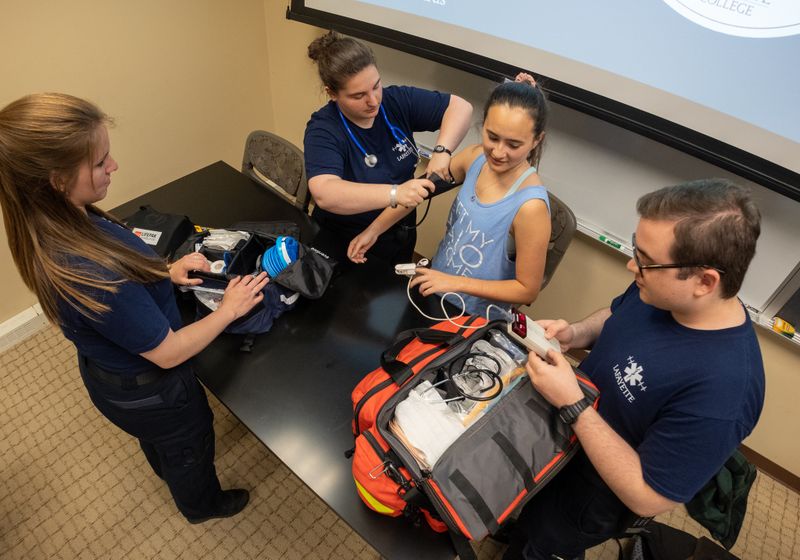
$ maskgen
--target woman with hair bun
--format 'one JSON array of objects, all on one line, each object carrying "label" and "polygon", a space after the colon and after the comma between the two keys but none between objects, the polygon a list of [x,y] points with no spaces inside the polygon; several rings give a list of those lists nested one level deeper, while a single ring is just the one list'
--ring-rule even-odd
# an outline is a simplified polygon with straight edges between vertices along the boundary
[{"label": "woman with hair bun", "polygon": [[450,158],[469,128],[472,111],[471,105],[460,97],[406,86],[383,87],[373,52],[363,43],[332,31],[309,44],[308,55],[316,63],[321,81],[331,101],[311,116],[305,131],[304,151],[309,187],[315,202],[314,217],[321,229],[314,246],[341,262],[346,262],[348,243],[388,207],[395,222],[369,250],[369,254],[394,264],[411,261],[416,240],[416,230],[402,226],[415,224],[415,208],[435,186],[428,179],[413,179],[419,153],[412,137],[414,132],[439,130],[435,149],[426,171],[448,179]]},{"label": "woman with hair bun", "polygon": [[[548,194],[537,172],[545,132],[548,110],[544,93],[529,74],[520,73],[515,81],[497,85],[484,106],[482,143],[467,147],[452,158],[451,171],[456,181],[464,183],[450,210],[445,235],[429,268],[419,268],[409,285],[418,286],[422,295],[458,292],[464,299],[466,313],[484,315],[490,303],[503,308],[534,302],[540,290],[551,229]],[[351,241],[347,256],[354,262],[363,262],[369,248],[391,224],[391,216],[383,214]]]}]

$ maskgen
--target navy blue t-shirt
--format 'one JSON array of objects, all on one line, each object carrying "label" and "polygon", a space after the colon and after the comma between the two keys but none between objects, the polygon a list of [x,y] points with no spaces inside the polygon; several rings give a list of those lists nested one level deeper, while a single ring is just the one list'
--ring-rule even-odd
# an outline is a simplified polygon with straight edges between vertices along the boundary
[{"label": "navy blue t-shirt", "polygon": [[[169,278],[148,284],[125,281],[117,285],[117,292],[113,294],[100,290],[94,294],[111,309],[97,320],[90,319],[62,300],[59,305],[62,322],[61,327],[65,336],[74,343],[78,351],[92,360],[103,369],[124,374],[136,374],[153,367],[153,363],[138,355],[156,348],[166,337],[170,328],[176,332],[182,325],[171,282]],[[90,213],[90,219],[98,230],[98,235],[109,235],[144,254],[155,255],[154,251],[132,232],[112,222]],[[119,279],[116,275],[88,260],[78,256],[71,259],[73,266],[91,270],[108,280]]]},{"label": "navy blue t-shirt", "polygon": [[675,321],[670,313],[656,308],[641,301],[635,282],[611,304],[612,312],[592,350],[580,367],[600,389],[599,413],[614,430],[637,451],[640,457],[645,481],[660,494],[674,501],[684,503],[690,500],[705,483],[713,477],[739,444],[754,428],[763,406],[765,383],[762,359],[756,336],[748,314],[742,325],[719,330],[699,330],[688,328]]},{"label": "navy blue t-shirt", "polygon": [[[342,122],[335,102],[331,101],[312,115],[306,127],[304,141],[304,156],[308,178],[328,174],[353,182],[371,184],[400,184],[413,177],[417,161],[412,150],[399,143],[392,134],[380,113],[375,118],[371,128],[364,129],[348,120],[348,125],[353,134],[368,153],[376,155],[378,159],[377,165],[371,169],[364,163],[364,155],[348,134]],[[413,132],[438,130],[450,100],[450,95],[407,86],[391,86],[383,89],[382,105],[391,124],[401,130],[398,135],[402,140],[404,136],[413,144]],[[317,207],[313,217],[328,227],[348,235],[359,233],[377,217],[381,209],[352,215],[337,215]]]}]

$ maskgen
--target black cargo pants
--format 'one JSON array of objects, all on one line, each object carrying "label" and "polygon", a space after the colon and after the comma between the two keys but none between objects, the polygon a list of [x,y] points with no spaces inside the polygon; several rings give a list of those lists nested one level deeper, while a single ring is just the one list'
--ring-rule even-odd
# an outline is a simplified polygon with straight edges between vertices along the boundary
[{"label": "black cargo pants", "polygon": [[99,411],[114,424],[139,440],[141,448],[155,473],[165,481],[179,510],[188,518],[202,518],[215,514],[222,494],[214,465],[215,448],[214,443],[213,416],[204,391],[188,363],[165,371],[156,381],[141,386],[124,388],[100,380],[88,372],[90,365],[85,357],[78,356],[82,378],[92,401]]}]

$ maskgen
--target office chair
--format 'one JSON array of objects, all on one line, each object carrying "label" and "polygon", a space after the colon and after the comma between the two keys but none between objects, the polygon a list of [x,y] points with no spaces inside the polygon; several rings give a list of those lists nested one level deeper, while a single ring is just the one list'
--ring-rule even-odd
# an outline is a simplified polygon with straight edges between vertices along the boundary
[{"label": "office chair", "polygon": [[[544,272],[540,290],[546,287],[567,249],[572,239],[577,226],[574,214],[566,204],[548,191],[550,205],[551,227],[551,234],[549,239]],[[516,245],[513,237],[509,235],[507,239],[507,255],[512,260],[516,260]]]},{"label": "office chair", "polygon": [[574,235],[577,225],[576,219],[570,208],[553,194],[548,191],[551,213],[551,234],[546,257],[545,268],[542,283],[540,289],[545,289],[567,249]]},{"label": "office chair", "polygon": [[301,150],[286,140],[272,133],[260,130],[249,133],[245,143],[242,167],[242,171],[265,187],[293,201],[293,205],[307,214],[311,197],[308,189],[303,154]]}]

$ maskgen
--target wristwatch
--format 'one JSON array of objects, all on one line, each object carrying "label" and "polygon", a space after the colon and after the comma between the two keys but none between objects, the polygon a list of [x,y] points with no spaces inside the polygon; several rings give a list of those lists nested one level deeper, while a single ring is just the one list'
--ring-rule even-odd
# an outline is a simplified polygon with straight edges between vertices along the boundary
[{"label": "wristwatch", "polygon": [[439,144],[435,146],[434,145],[433,152],[436,153],[443,153],[441,152],[447,153],[447,154],[452,156],[452,151],[448,149],[444,146],[440,144]]},{"label": "wristwatch", "polygon": [[583,411],[592,405],[592,401],[589,397],[585,397],[575,403],[561,407],[558,413],[562,422],[567,425],[572,425]]}]

